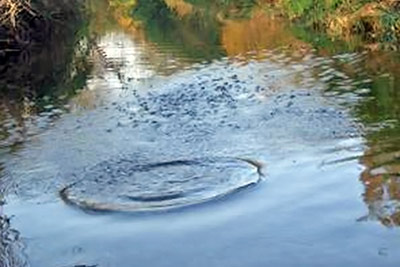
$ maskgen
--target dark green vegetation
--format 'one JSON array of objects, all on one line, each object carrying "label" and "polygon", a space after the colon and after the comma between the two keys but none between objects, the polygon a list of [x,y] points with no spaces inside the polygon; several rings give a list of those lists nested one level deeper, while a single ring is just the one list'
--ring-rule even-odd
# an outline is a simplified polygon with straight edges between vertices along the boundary
[{"label": "dark green vegetation", "polygon": [[[0,61],[6,63],[0,65],[0,92],[15,98],[27,97],[31,99],[44,96],[50,90],[54,93],[61,81],[75,87],[82,86],[84,71],[71,77],[72,68],[84,69],[83,62],[74,56],[80,53],[77,49],[78,43],[82,36],[85,29],[84,14],[83,10],[84,6],[83,1],[65,1],[61,0],[49,1],[42,1],[38,0],[28,1],[0,0],[3,15],[0,26]],[[74,66],[69,65],[75,59]],[[16,10],[10,13],[12,9]]]},{"label": "dark green vegetation", "polygon": [[0,0],[0,31],[1,41],[0,52],[4,55],[13,52],[21,52],[31,46],[39,45],[58,37],[60,35],[65,34],[75,29],[77,21],[82,20],[81,8],[83,8],[83,1],[69,0],[70,1],[58,0],[51,1],[35,0]]}]

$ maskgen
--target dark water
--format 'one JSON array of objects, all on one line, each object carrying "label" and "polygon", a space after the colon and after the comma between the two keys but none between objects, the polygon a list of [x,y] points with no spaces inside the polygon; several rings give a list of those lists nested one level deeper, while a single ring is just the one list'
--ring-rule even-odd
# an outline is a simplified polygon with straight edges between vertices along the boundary
[{"label": "dark water", "polygon": [[3,95],[1,110],[1,185],[3,218],[0,228],[4,242],[0,244],[1,266],[46,266],[397,266],[400,259],[400,203],[398,102],[399,54],[394,52],[373,52],[357,37],[354,42],[335,41],[323,34],[268,16],[262,6],[250,4],[232,6],[223,2],[156,0],[110,7],[103,1],[92,2],[90,19],[81,31],[85,33],[63,57],[37,58],[35,62],[58,64],[62,73],[38,82],[26,83],[21,93]]}]

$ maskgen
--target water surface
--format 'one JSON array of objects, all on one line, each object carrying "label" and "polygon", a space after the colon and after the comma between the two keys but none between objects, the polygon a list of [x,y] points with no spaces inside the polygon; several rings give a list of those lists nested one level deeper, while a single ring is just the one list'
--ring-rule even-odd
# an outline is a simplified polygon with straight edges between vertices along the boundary
[{"label": "water surface", "polygon": [[87,36],[76,42],[71,59],[65,75],[84,74],[66,83],[44,89],[44,85],[32,83],[28,89],[36,94],[4,95],[1,109],[1,184],[5,202],[2,207],[11,224],[0,228],[1,233],[19,233],[1,248],[8,259],[15,258],[20,266],[58,266],[294,266],[396,266],[400,259],[398,151],[397,90],[399,55],[394,52],[372,52],[364,49],[364,43],[350,44],[332,40],[326,36],[269,16],[260,5],[231,5],[220,2],[156,0],[109,7],[104,0],[91,5],[92,13]]}]

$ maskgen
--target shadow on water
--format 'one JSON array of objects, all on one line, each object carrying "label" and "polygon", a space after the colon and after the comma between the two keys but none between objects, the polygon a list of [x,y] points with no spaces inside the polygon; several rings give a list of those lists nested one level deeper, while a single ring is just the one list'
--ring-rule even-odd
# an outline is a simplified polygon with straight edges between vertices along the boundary
[{"label": "shadow on water", "polygon": [[212,13],[193,10],[191,14],[186,16],[178,17],[175,11],[168,6],[166,2],[154,0],[155,1],[139,1],[132,13],[134,19],[139,19],[146,34],[146,39],[163,47],[167,47],[172,52],[171,56],[193,59],[197,61],[209,61],[224,56],[224,51],[220,49],[219,42],[219,23],[216,18]]},{"label": "shadow on water", "polygon": [[50,126],[54,120],[67,110],[66,106],[68,99],[76,95],[77,91],[83,88],[90,70],[90,63],[88,59],[91,43],[85,32],[86,24],[82,21],[77,19],[68,25],[68,26],[56,21],[45,37],[46,41],[41,43],[33,43],[20,51],[10,53],[5,55],[0,66],[0,119],[1,123],[0,132],[1,139],[0,147],[12,147],[22,143],[31,136]]},{"label": "shadow on water", "polygon": [[[400,59],[398,53],[366,51],[361,37],[347,42],[334,40],[326,35],[269,15],[260,1],[205,1],[201,0],[97,1],[88,3],[91,15],[83,35],[56,40],[33,57],[27,68],[21,68],[19,94],[2,96],[1,131],[3,169],[1,184],[5,189],[7,214],[15,214],[17,227],[24,235],[33,237],[28,242],[28,255],[34,266],[79,266],[83,261],[121,267],[134,258],[143,266],[259,266],[270,260],[272,265],[293,266],[293,262],[300,262],[305,266],[326,261],[330,267],[342,264],[361,266],[366,262],[391,267],[398,259],[397,235],[369,222],[379,221],[381,225],[395,227],[400,224],[400,156],[398,83]],[[181,212],[162,213],[158,216],[93,216],[96,211],[164,211],[177,206]],[[257,190],[247,190],[237,198],[226,198],[192,209],[186,206],[221,198],[257,182]],[[22,251],[19,237],[12,239],[14,245],[2,245],[0,256],[10,248]],[[156,253],[172,255],[169,264],[153,257]],[[69,207],[64,202],[92,212],[82,213]],[[199,251],[210,253],[208,257],[192,259]],[[259,184],[261,164],[267,177]],[[282,258],[282,251],[287,251],[294,258]],[[55,235],[64,240],[57,243]],[[68,39],[68,45],[59,45]]]}]

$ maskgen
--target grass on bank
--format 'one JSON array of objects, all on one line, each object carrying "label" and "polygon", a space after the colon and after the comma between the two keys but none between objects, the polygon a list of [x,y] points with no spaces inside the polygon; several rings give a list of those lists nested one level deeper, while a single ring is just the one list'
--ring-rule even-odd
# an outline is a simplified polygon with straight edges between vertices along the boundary
[{"label": "grass on bank", "polygon": [[267,9],[273,10],[276,14],[287,17],[293,21],[300,21],[306,24],[310,27],[325,31],[331,36],[338,37],[345,40],[349,40],[355,35],[363,36],[363,39],[371,43],[399,45],[400,39],[400,1],[396,0],[379,0],[375,1],[369,0],[300,0],[296,1],[288,0],[258,0],[267,4]]}]

